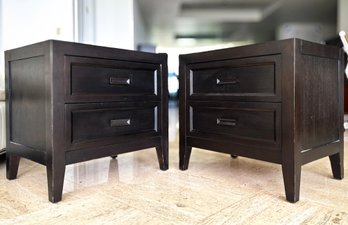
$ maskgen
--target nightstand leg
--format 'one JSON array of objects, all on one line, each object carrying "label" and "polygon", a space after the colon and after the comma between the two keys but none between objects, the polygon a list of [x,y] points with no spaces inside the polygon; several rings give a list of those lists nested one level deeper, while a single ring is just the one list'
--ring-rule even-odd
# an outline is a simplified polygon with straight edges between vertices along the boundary
[{"label": "nightstand leg", "polygon": [[343,179],[344,177],[344,168],[343,155],[343,151],[340,151],[342,152],[329,156],[332,170],[333,176],[336,179]]},{"label": "nightstand leg", "polygon": [[158,157],[159,165],[161,170],[167,170],[168,168],[168,148],[166,147],[156,147],[157,159]]},{"label": "nightstand leg", "polygon": [[180,147],[179,153],[180,155],[179,164],[179,168],[182,170],[187,170],[188,168],[190,158],[192,147],[186,146],[184,147]]},{"label": "nightstand leg", "polygon": [[54,166],[51,164],[47,165],[46,170],[47,170],[48,190],[49,200],[53,203],[59,202],[62,198],[62,194],[64,181],[65,170],[65,166],[62,162],[62,164],[58,164]]},{"label": "nightstand leg", "polygon": [[287,201],[294,203],[298,201],[299,199],[300,190],[301,170],[301,165],[294,165],[296,164],[290,165],[292,166],[282,164],[282,169],[284,182],[286,197]]},{"label": "nightstand leg", "polygon": [[18,169],[19,165],[20,157],[17,156],[12,154],[6,153],[6,175],[7,179],[12,180],[17,178]]}]

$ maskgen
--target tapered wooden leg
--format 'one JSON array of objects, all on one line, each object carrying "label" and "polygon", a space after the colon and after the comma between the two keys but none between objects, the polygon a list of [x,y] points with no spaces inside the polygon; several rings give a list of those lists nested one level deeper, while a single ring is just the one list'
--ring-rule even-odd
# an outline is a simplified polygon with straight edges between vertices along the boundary
[{"label": "tapered wooden leg", "polygon": [[17,156],[12,154],[6,153],[6,175],[7,179],[12,180],[17,178],[18,169],[19,165],[20,157]]},{"label": "tapered wooden leg", "polygon": [[65,164],[63,163],[59,164],[57,163],[55,164],[51,164],[47,165],[46,170],[47,168],[48,189],[49,200],[53,203],[59,202],[62,198],[62,193],[64,181],[65,169]]},{"label": "tapered wooden leg", "polygon": [[168,148],[167,146],[164,146],[160,147],[156,147],[157,159],[158,157],[159,165],[161,170],[167,170],[168,168]]},{"label": "tapered wooden leg", "polygon": [[301,172],[301,165],[297,165],[293,164],[294,165],[287,166],[283,164],[282,167],[283,176],[285,189],[286,197],[287,201],[294,203],[298,201],[299,201],[300,188]]},{"label": "tapered wooden leg", "polygon": [[333,176],[336,179],[343,179],[344,177],[344,168],[343,155],[343,151],[340,151],[342,152],[329,156],[332,170]]},{"label": "tapered wooden leg", "polygon": [[182,170],[187,170],[188,168],[190,158],[192,147],[186,146],[182,147],[182,145],[179,150],[179,156],[180,154],[179,161],[179,168]]}]

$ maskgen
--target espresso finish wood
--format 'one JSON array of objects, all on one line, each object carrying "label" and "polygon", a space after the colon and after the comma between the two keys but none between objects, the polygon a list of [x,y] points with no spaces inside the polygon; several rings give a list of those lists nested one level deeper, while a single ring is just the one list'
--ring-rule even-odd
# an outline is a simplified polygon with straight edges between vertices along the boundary
[{"label": "espresso finish wood", "polygon": [[299,201],[301,169],[302,165],[329,155],[334,178],[343,179],[343,65],[343,53],[339,48],[317,44],[297,39],[288,39],[279,41],[233,48],[184,55],[180,55],[180,151],[180,169],[184,170],[188,168],[192,147],[197,147],[209,150],[227,153],[232,156],[243,156],[280,164],[282,166],[286,197],[289,202]]},{"label": "espresso finish wood", "polygon": [[20,157],[24,157],[46,166],[47,172],[49,199],[53,203],[61,200],[64,179],[65,167],[68,164],[109,156],[115,157],[119,154],[154,147],[156,151],[161,171],[168,169],[168,117],[167,68],[167,55],[140,52],[51,40],[7,51],[5,55],[6,70],[7,149],[7,179],[16,179]]},{"label": "espresso finish wood", "polygon": [[160,86],[156,86],[158,81],[159,83],[157,71],[160,69],[158,64],[151,64],[113,60],[106,60],[83,57],[66,57],[65,60],[67,65],[71,65],[67,71],[69,87],[68,92],[72,96],[88,96],[89,98],[93,97],[109,95],[112,96],[122,95],[127,96],[141,95],[156,96],[159,91]]},{"label": "espresso finish wood", "polygon": [[245,97],[245,96],[257,98],[258,97],[271,97],[275,98],[280,94],[276,92],[279,88],[280,82],[277,82],[279,78],[277,76],[279,72],[276,67],[276,63],[281,59],[277,56],[267,56],[262,58],[258,57],[244,59],[224,60],[213,62],[196,63],[189,66],[191,79],[190,92],[190,97],[204,97],[208,96],[233,97]]},{"label": "espresso finish wood", "polygon": [[224,140],[232,140],[236,143],[251,146],[266,146],[272,149],[277,149],[280,145],[280,140],[279,136],[281,131],[280,129],[281,119],[281,105],[277,103],[267,103],[231,102],[223,101],[213,102],[193,101],[190,106],[189,111],[190,124],[189,131],[190,137],[203,138],[201,137],[211,138],[224,142]]}]

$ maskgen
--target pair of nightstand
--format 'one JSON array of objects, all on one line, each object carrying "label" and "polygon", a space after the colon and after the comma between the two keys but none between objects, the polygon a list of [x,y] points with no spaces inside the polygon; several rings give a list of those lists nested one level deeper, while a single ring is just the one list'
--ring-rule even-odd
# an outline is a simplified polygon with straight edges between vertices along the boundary
[{"label": "pair of nightstand", "polygon": [[[180,56],[180,147],[180,170],[188,169],[191,148],[195,147],[277,163],[282,166],[287,201],[296,202],[299,198],[301,165],[329,155],[334,178],[343,179],[343,52],[338,48],[316,44],[296,39],[287,40]],[[56,41],[47,41],[6,52],[7,124],[7,178],[12,179],[16,178],[20,156],[46,165],[50,201],[55,202],[61,200],[65,165],[83,161],[156,146],[160,169],[168,169],[168,119],[167,58],[165,54],[153,54]]]}]

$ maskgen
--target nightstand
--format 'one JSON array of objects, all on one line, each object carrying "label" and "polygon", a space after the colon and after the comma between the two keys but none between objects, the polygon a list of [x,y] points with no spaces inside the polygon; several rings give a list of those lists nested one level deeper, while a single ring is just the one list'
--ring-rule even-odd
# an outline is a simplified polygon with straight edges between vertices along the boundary
[{"label": "nightstand", "polygon": [[24,157],[47,166],[47,171],[49,198],[51,202],[61,201],[65,169],[65,165],[84,161],[152,147],[156,148],[160,169],[164,170],[168,169],[168,121],[167,54],[159,54],[147,53],[66,42],[51,40],[7,51],[5,55],[6,66],[7,120],[7,179],[16,179],[20,157]]},{"label": "nightstand", "polygon": [[180,55],[180,169],[187,170],[192,147],[199,148],[257,159],[280,164],[282,168],[286,195],[286,199],[291,202],[299,201],[301,166],[305,164],[329,155],[334,178],[343,179],[343,65],[343,51],[336,47],[321,45],[297,39],[289,39],[280,41],[184,55]]}]

